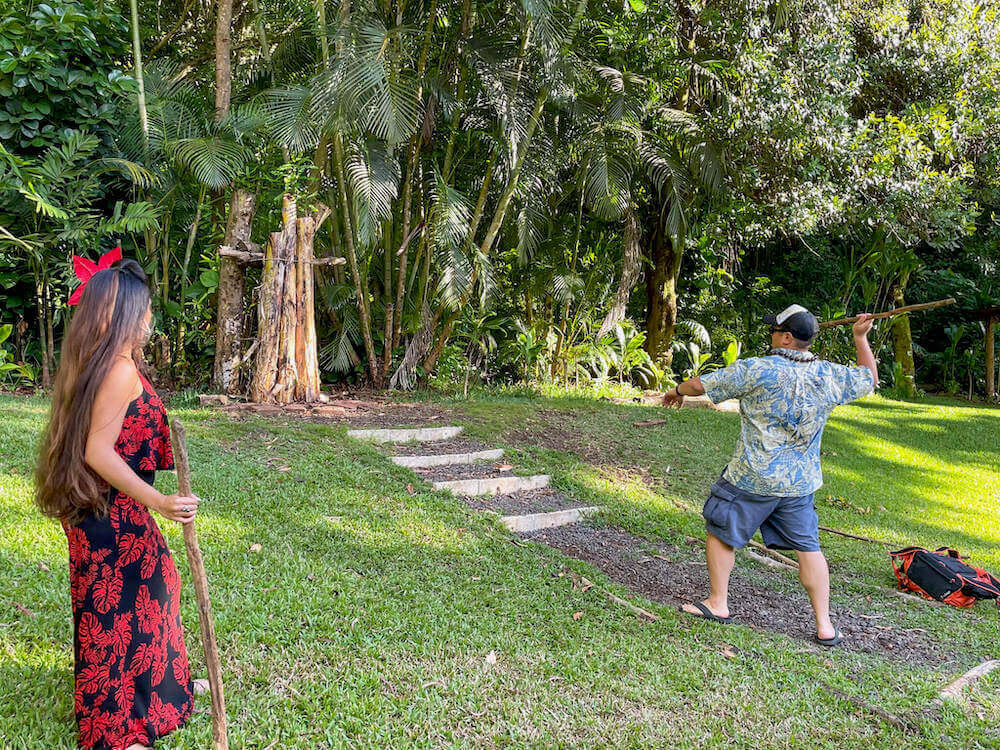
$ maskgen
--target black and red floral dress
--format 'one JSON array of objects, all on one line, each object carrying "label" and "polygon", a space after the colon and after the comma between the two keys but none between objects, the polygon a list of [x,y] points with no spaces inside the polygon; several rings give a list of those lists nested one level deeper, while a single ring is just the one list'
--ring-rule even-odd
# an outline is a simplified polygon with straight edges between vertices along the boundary
[{"label": "black and red floral dress", "polygon": [[[75,711],[79,729],[79,748],[98,750],[122,750],[135,743],[150,746],[156,739],[182,726],[193,710],[192,684],[179,611],[180,579],[169,549],[150,511],[142,504],[111,487],[107,516],[92,514],[74,525],[64,524],[69,546],[71,593],[74,617]],[[143,392],[128,408],[115,449],[139,476],[152,485],[156,470],[173,469],[173,456],[165,408],[148,381],[142,376]]]}]

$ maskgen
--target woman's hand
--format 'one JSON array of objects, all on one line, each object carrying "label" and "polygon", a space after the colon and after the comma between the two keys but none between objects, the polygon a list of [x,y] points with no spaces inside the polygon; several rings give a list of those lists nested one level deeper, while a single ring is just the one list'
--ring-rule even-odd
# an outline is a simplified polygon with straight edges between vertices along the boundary
[{"label": "woman's hand", "polygon": [[177,494],[161,495],[160,499],[154,502],[150,507],[166,518],[182,524],[191,523],[195,517],[200,499],[195,496],[184,496]]}]

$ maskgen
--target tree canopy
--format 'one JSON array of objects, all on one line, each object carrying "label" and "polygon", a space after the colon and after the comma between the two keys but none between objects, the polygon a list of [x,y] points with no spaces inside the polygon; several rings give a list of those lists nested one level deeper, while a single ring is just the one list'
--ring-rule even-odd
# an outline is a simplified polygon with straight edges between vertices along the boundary
[{"label": "tree canopy", "polygon": [[[246,248],[264,248],[279,226],[284,194],[306,212],[322,204],[332,212],[315,237],[316,257],[343,259],[316,269],[316,320],[322,378],[405,389],[430,379],[447,386],[528,380],[583,384],[617,381],[652,388],[764,347],[763,313],[797,301],[826,318],[954,295],[959,304],[911,321],[901,317],[878,338],[885,379],[902,396],[919,387],[984,394],[982,322],[972,311],[999,304],[1000,10],[957,0],[731,2],[724,0],[608,4],[596,0],[260,2],[19,0],[0,17],[0,320],[15,326],[5,345],[26,370],[2,377],[48,381],[66,316],[72,253],[92,255],[119,244],[146,268],[155,287],[155,364],[177,385],[202,385],[221,351],[248,351],[254,339],[260,269],[221,255],[234,190],[256,196]],[[831,333],[819,345],[827,356],[845,356],[847,341]],[[249,382],[248,365],[235,376],[237,391]]]}]

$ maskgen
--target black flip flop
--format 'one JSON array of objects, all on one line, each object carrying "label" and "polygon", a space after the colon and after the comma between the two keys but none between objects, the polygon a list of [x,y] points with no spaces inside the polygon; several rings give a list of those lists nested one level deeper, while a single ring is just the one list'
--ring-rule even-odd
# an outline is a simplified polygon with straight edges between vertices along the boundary
[{"label": "black flip flop", "polygon": [[843,636],[839,628],[835,628],[835,633],[833,637],[827,639],[819,638],[818,635],[814,636],[816,642],[825,647],[833,647],[839,645],[843,640]]},{"label": "black flip flop", "polygon": [[724,618],[714,614],[705,606],[699,602],[693,602],[692,605],[698,609],[700,613],[693,613],[681,608],[680,611],[685,614],[695,618],[709,620],[724,625],[732,623],[733,619],[731,616]]}]

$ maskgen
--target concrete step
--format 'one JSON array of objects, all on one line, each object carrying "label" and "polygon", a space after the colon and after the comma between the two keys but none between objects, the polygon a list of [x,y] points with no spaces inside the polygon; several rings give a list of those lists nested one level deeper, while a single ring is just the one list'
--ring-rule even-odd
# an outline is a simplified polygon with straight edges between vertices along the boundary
[{"label": "concrete step", "polygon": [[445,481],[437,481],[432,483],[434,489],[450,491],[455,494],[466,495],[505,494],[543,488],[548,486],[550,479],[549,475],[536,475],[528,477],[508,476]]},{"label": "concrete step", "polygon": [[411,468],[424,468],[447,465],[470,464],[479,461],[497,460],[503,456],[503,449],[495,449],[464,453],[416,456],[396,456],[391,459],[394,464]]},{"label": "concrete step", "polygon": [[440,427],[408,429],[375,429],[349,430],[346,435],[356,439],[384,443],[427,442],[432,441],[447,440],[458,436],[464,429],[459,426],[444,426]]},{"label": "concrete step", "polygon": [[500,520],[512,532],[524,533],[576,523],[585,517],[601,511],[601,506],[587,506],[585,507],[573,508],[550,512],[521,515],[502,516]]}]

